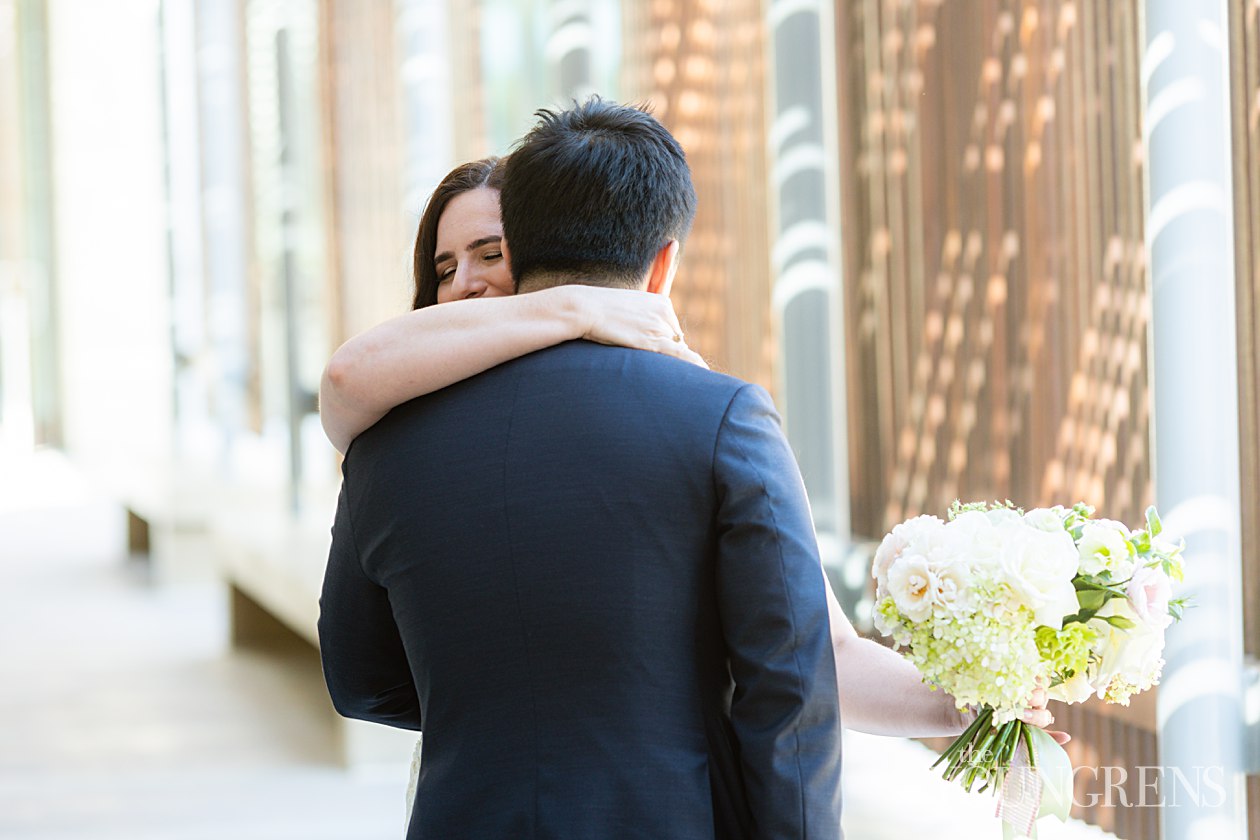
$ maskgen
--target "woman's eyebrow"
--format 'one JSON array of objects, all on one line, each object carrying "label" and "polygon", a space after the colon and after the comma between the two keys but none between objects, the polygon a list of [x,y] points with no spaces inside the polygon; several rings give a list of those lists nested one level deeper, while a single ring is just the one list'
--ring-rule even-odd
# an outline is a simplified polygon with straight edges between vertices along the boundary
[{"label": "woman's eyebrow", "polygon": [[492,235],[490,236],[482,237],[469,243],[466,247],[466,251],[471,251],[484,245],[493,243],[497,243],[501,241],[502,237],[501,235]]},{"label": "woman's eyebrow", "polygon": [[[502,235],[492,235],[477,239],[466,245],[465,251],[472,251],[484,245],[494,243],[499,243],[502,239]],[[445,251],[436,255],[434,259],[434,265],[439,264],[446,260],[453,259],[455,255],[453,251]]]}]

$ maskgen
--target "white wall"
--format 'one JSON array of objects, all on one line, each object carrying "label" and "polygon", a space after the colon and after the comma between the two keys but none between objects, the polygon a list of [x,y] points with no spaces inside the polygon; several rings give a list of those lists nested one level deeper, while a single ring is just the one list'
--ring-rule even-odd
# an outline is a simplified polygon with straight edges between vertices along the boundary
[{"label": "white wall", "polygon": [[94,464],[147,460],[169,452],[172,423],[170,324],[160,114],[157,0],[49,0],[49,16],[56,245],[61,288],[60,309],[67,450],[78,459]]}]

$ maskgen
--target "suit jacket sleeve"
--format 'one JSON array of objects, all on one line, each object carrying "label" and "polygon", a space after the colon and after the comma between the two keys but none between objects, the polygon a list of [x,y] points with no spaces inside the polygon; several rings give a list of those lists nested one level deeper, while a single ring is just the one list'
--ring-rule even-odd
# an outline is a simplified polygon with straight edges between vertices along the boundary
[{"label": "suit jacket sleeve", "polygon": [[716,571],[719,609],[735,687],[731,715],[757,838],[838,838],[840,834],[840,738],[839,703],[822,568],[803,482],[768,395],[760,387],[744,386],[731,401],[715,442],[714,467],[718,504],[718,551]]},{"label": "suit jacket sleeve", "polygon": [[334,707],[341,715],[411,730],[421,730],[421,709],[403,643],[394,618],[386,589],[368,577],[362,566],[352,525],[347,487],[343,482],[333,528],[332,544],[321,595],[318,631],[324,676]]}]

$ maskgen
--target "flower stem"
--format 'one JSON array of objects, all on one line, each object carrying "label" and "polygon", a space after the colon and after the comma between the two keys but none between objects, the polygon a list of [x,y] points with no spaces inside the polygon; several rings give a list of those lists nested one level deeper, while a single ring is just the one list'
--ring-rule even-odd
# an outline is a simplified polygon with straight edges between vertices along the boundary
[{"label": "flower stem", "polygon": [[976,718],[950,745],[940,756],[932,766],[934,768],[943,762],[953,763],[953,759],[963,753],[972,743],[981,730],[986,727],[992,716],[992,710],[986,707],[979,712]]}]

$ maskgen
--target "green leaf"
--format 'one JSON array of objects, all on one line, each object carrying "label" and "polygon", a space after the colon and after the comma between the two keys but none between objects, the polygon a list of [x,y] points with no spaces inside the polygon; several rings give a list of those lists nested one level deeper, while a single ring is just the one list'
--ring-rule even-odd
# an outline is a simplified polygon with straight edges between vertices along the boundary
[{"label": "green leaf", "polygon": [[1102,619],[1112,626],[1125,630],[1131,629],[1136,626],[1135,622],[1125,617],[1116,615],[1104,617]]},{"label": "green leaf", "polygon": [[1072,805],[1073,775],[1070,760],[1063,748],[1054,741],[1044,730],[1034,727],[1025,727],[1034,765],[1039,767],[1044,785],[1042,798],[1037,817],[1054,816],[1066,823]]},{"label": "green leaf", "polygon": [[1181,621],[1184,616],[1184,609],[1195,606],[1192,597],[1185,596],[1176,598],[1170,600],[1169,605],[1169,614],[1173,617],[1175,621]]},{"label": "green leaf", "polygon": [[1140,556],[1151,553],[1151,538],[1149,532],[1142,530],[1133,533],[1132,537],[1134,548]]},{"label": "green leaf", "polygon": [[1106,578],[1095,576],[1078,576],[1073,582],[1075,587],[1078,591],[1078,599],[1080,591],[1096,591],[1108,593],[1115,597],[1123,597],[1126,593],[1122,584],[1110,582],[1110,573],[1104,573]]},{"label": "green leaf", "polygon": [[1157,536],[1162,532],[1162,523],[1159,517],[1156,507],[1152,505],[1146,509],[1146,518],[1149,532],[1152,537]]},{"label": "green leaf", "polygon": [[1174,557],[1162,559],[1161,563],[1163,572],[1172,580],[1180,582],[1184,580],[1184,576],[1182,564],[1179,558]]},{"label": "green leaf", "polygon": [[1064,625],[1072,622],[1085,624],[1094,618],[1097,611],[1096,609],[1084,609],[1073,615],[1064,618]]},{"label": "green leaf", "polygon": [[1083,611],[1087,610],[1095,612],[1101,608],[1108,599],[1106,591],[1095,588],[1078,589],[1077,596],[1079,604]]}]

